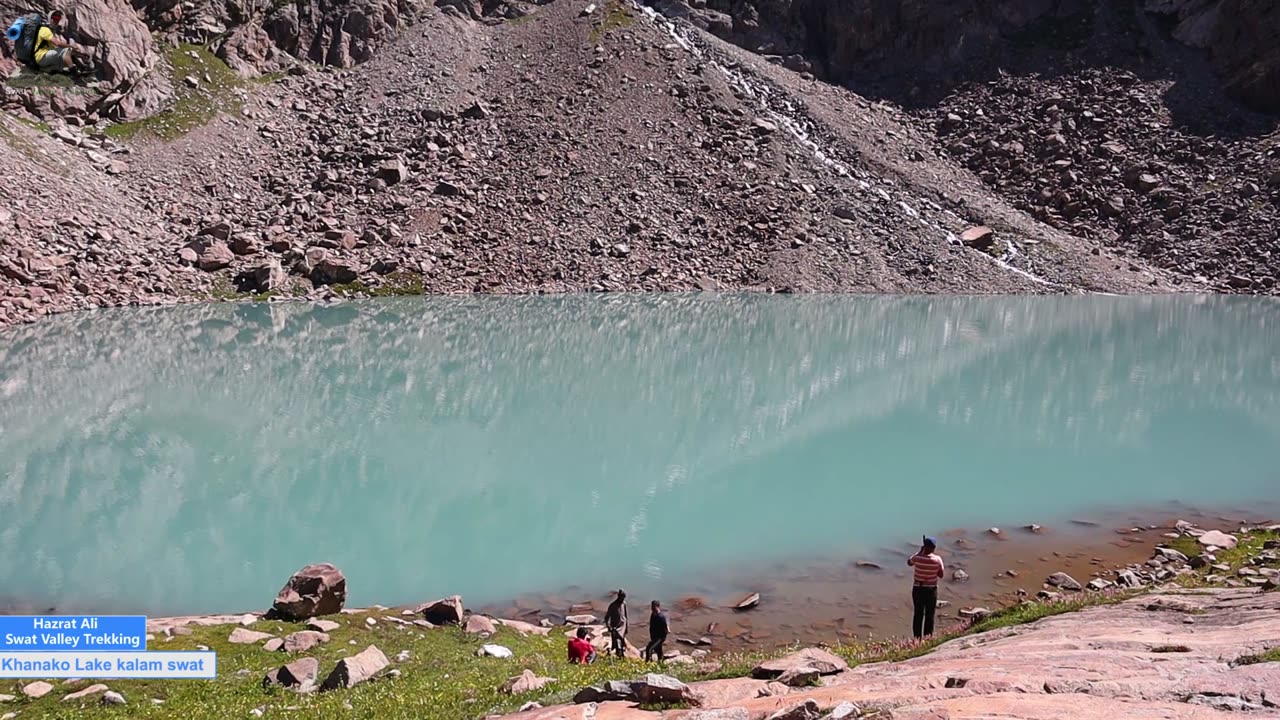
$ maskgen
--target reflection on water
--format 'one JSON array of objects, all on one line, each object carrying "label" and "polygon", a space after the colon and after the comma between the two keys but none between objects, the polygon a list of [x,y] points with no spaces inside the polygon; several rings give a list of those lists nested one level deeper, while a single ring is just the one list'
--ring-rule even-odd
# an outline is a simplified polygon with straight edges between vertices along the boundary
[{"label": "reflection on water", "polygon": [[647,296],[627,297],[401,299],[323,307],[295,304],[134,309],[63,317],[0,334],[0,587],[32,602],[168,613],[263,607],[290,572],[308,561],[332,560],[347,571],[354,603],[400,603],[458,591],[477,603],[570,584],[676,591],[713,567],[833,553],[863,555],[941,527],[1059,521],[1104,506],[1273,500],[1280,438],[1280,303],[1244,298],[923,298]]}]

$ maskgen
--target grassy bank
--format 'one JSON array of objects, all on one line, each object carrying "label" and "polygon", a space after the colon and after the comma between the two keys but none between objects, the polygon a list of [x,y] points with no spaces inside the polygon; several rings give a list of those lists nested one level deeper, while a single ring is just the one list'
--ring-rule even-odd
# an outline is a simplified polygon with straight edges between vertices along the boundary
[{"label": "grassy bank", "polygon": [[[216,650],[218,657],[218,679],[210,681],[102,681],[127,699],[126,706],[100,706],[97,696],[68,704],[60,699],[69,692],[91,686],[92,679],[60,687],[43,699],[13,704],[23,717],[78,718],[86,716],[207,720],[249,717],[260,707],[265,717],[364,718],[383,720],[460,720],[513,711],[531,700],[546,705],[568,702],[581,687],[610,680],[634,678],[647,672],[664,672],[687,682],[748,675],[753,665],[796,648],[785,648],[751,653],[719,656],[706,666],[644,664],[640,661],[603,658],[590,666],[570,666],[565,659],[566,628],[552,628],[548,636],[523,636],[504,626],[491,638],[469,635],[457,627],[426,629],[387,620],[401,617],[392,610],[330,616],[343,626],[330,633],[330,641],[296,657],[264,650],[259,643],[244,645],[227,642],[233,626],[192,627],[190,636],[158,637],[148,645],[150,650]],[[963,635],[1020,624],[1086,607],[1120,601],[1120,596],[1083,595],[1068,601],[1020,606],[998,612],[971,627],[956,627],[925,642],[889,641],[863,645],[840,645],[829,648],[853,665],[910,659],[928,652],[947,641]],[[381,679],[349,690],[303,695],[279,688],[263,688],[261,681],[266,672],[300,656],[319,659],[322,679],[338,659],[365,649],[374,644],[385,653],[401,676]],[[500,685],[525,669],[557,680],[540,691],[514,696],[499,692]],[[250,629],[280,637],[304,629],[304,624],[259,620]],[[476,656],[476,651],[485,643],[501,644],[514,652],[512,660]],[[7,681],[0,692],[21,696],[20,689],[27,681]],[[397,663],[393,660],[406,650],[409,657]]]},{"label": "grassy bank", "polygon": [[151,136],[164,140],[173,140],[210,121],[220,113],[234,113],[240,110],[246,82],[204,46],[184,44],[168,51],[167,59],[176,98],[172,106],[159,113],[143,119],[115,124],[106,129],[106,134],[116,139],[127,140],[139,136]]},{"label": "grassy bank", "polygon": [[[796,649],[788,647],[750,653],[715,656],[707,665],[646,665],[638,661],[604,658],[590,666],[571,666],[565,660],[566,628],[552,628],[548,636],[522,635],[505,626],[487,640],[454,627],[428,629],[405,623],[397,610],[374,610],[329,617],[342,626],[330,633],[330,641],[295,656],[266,651],[260,642],[244,645],[227,642],[234,626],[190,627],[190,635],[159,636],[148,645],[150,650],[215,650],[218,655],[218,678],[210,681],[101,681],[128,700],[125,706],[101,706],[96,695],[80,701],[62,702],[67,693],[93,685],[92,680],[57,687],[42,700],[22,699],[0,706],[0,712],[19,711],[17,719],[111,717],[219,720],[256,717],[319,718],[363,718],[383,720],[462,720],[513,711],[532,700],[544,705],[566,702],[582,687],[610,680],[630,679],[648,672],[664,672],[687,682],[747,675],[756,663]],[[831,651],[845,658],[851,665],[900,661],[923,655],[958,637],[1030,623],[1055,615],[1124,601],[1145,591],[1082,593],[1052,602],[1027,603],[1000,610],[970,624],[959,624],[924,642],[907,640],[830,646]],[[352,689],[305,695],[261,684],[265,673],[303,655],[319,659],[321,681],[339,659],[361,651],[374,644],[391,660],[398,677],[383,677]],[[1247,564],[1276,533],[1242,534],[1239,550],[1219,554],[1219,561]],[[525,669],[556,681],[537,691],[515,696],[502,693],[499,686]],[[250,629],[280,637],[306,628],[303,624],[261,620]],[[485,643],[501,644],[514,652],[512,660],[477,656],[476,651]],[[1241,657],[1236,664],[1280,662],[1280,649]],[[0,684],[0,692],[19,696],[26,681],[7,680]],[[1160,652],[1176,652],[1182,649],[1170,646]]]}]

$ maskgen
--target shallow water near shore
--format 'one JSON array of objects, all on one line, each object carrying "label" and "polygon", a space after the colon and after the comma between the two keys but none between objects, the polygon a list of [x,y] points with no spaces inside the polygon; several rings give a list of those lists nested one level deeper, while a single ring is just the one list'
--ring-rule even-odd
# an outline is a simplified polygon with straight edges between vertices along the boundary
[{"label": "shallow water near shore", "polygon": [[1280,476],[1280,302],[1222,297],[1028,298],[660,296],[406,298],[337,304],[216,305],[112,311],[61,317],[0,333],[0,582],[12,602],[47,607],[173,614],[261,609],[292,571],[309,562],[333,561],[349,576],[350,604],[403,604],[460,592],[472,607],[576,587],[590,597],[622,584],[639,599],[701,592],[717,599],[757,584],[804,582],[786,569],[865,559],[895,568],[922,532],[1038,524],[1065,533],[1075,518],[1109,518],[1116,510],[1171,514],[1179,507],[1239,508],[1265,514],[1273,505]]}]

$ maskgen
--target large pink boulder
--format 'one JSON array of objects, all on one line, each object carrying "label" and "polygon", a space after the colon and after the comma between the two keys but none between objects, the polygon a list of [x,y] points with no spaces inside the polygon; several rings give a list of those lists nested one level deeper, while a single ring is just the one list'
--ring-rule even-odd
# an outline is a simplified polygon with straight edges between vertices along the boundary
[{"label": "large pink boulder", "polygon": [[273,611],[281,618],[291,620],[302,620],[317,616],[335,614],[342,610],[346,597],[346,583],[344,575],[337,567],[328,563],[320,563],[306,566],[293,575],[279,592],[273,604]]}]

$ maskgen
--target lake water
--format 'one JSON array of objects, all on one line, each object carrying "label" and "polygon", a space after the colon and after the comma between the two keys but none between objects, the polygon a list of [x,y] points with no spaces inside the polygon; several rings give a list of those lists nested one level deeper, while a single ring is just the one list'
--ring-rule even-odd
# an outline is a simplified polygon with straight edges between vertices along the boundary
[{"label": "lake water", "polygon": [[307,562],[332,561],[348,574],[351,604],[401,604],[461,592],[471,605],[572,586],[601,590],[620,585],[665,597],[695,587],[715,591],[768,565],[797,559],[875,557],[944,528],[1058,524],[1116,508],[1164,510],[1170,506],[1269,509],[1280,486],[1280,302],[1239,298],[909,298],[734,296],[581,296],[517,298],[409,298],[334,305],[223,305],[113,311],[60,317],[0,335],[0,594],[37,605],[162,614],[265,608],[288,575]]}]

